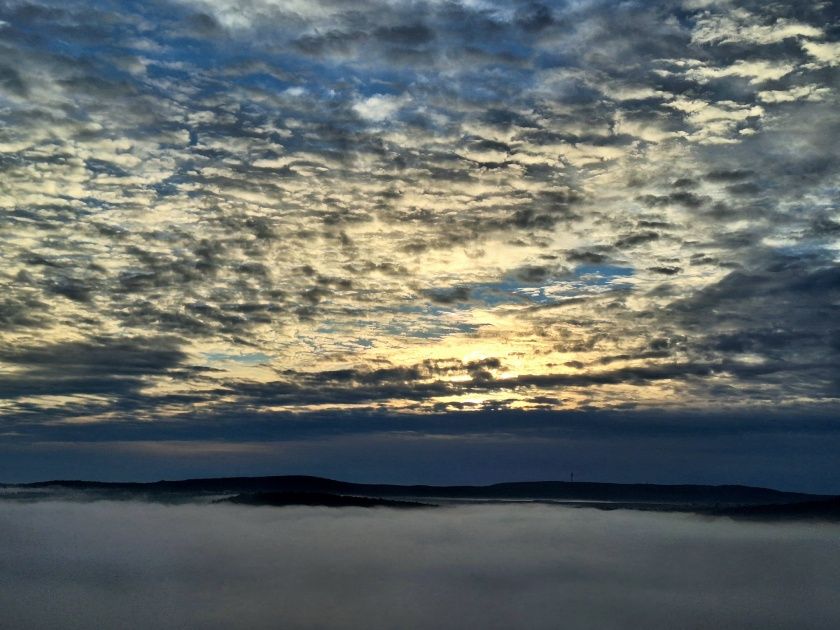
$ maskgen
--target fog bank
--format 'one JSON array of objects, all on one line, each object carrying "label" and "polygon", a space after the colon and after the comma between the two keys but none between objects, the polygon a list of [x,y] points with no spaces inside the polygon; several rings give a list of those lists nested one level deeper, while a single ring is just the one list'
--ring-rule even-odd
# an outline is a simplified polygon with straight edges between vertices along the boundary
[{"label": "fog bank", "polygon": [[743,523],[685,515],[600,511],[535,505],[458,507],[412,512],[385,509],[261,508],[230,506],[166,506],[136,503],[1,503],[0,508],[0,605],[4,628],[35,628],[530,628],[836,628],[840,623],[840,601],[835,597],[840,578],[840,527],[832,525]]}]

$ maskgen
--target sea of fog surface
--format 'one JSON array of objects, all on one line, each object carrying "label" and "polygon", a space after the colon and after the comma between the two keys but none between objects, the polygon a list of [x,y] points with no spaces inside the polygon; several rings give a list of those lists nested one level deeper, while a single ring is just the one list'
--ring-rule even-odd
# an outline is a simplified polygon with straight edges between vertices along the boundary
[{"label": "sea of fog surface", "polygon": [[0,502],[0,626],[24,630],[31,628],[203,628],[456,628],[599,629],[782,628],[835,629],[840,627],[840,525],[807,523],[777,524],[710,519],[689,515],[590,510],[541,505],[473,505],[414,511],[354,508],[261,508],[215,505],[168,506],[129,502]]}]

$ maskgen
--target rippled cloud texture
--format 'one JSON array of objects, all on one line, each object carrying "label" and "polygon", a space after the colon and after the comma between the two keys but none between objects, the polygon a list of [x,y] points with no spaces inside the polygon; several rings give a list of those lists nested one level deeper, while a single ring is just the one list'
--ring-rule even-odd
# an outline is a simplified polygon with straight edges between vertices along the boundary
[{"label": "rippled cloud texture", "polygon": [[16,628],[231,628],[589,628],[807,628],[815,630],[836,628],[840,610],[835,587],[840,577],[838,526],[747,524],[685,516],[582,510],[543,506],[481,506],[405,512],[380,509],[251,508],[95,503],[4,504],[0,520],[0,532],[6,549],[0,557],[0,600],[5,622]]},{"label": "rippled cloud texture", "polygon": [[288,413],[349,414],[341,430],[352,432],[357,415],[485,413],[486,432],[497,431],[491,412],[656,409],[825,415],[837,412],[840,377],[838,175],[840,16],[836,2],[735,2],[703,0],[523,2],[366,0],[350,3],[325,0],[2,0],[0,9],[0,440],[62,441],[62,426],[110,426],[108,439],[159,439],[137,427],[165,426],[168,440],[198,439],[190,422],[221,427],[212,439],[235,440],[240,426],[282,437]]}]

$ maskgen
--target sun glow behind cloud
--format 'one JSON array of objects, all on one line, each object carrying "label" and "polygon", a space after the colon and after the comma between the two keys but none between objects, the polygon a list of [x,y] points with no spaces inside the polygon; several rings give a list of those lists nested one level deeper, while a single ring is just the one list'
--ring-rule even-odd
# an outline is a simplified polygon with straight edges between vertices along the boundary
[{"label": "sun glow behind cloud", "polygon": [[2,5],[4,63],[0,69],[2,252],[0,307],[3,415],[16,424],[171,419],[194,413],[383,410],[415,414],[494,409],[727,408],[836,405],[838,266],[836,48],[831,7],[755,3],[737,10],[713,3],[407,3],[251,2],[52,3]]}]

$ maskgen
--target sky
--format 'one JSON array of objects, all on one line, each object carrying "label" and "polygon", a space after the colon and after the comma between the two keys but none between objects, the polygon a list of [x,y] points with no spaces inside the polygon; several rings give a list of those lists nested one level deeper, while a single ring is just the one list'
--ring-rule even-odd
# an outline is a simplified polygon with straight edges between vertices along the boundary
[{"label": "sky", "polygon": [[364,481],[483,481],[567,477],[620,481],[740,482],[840,492],[840,263],[838,67],[840,63],[840,5],[831,1],[591,0],[540,2],[465,0],[0,0],[0,481],[68,477],[152,479],[163,475],[304,472]]}]

